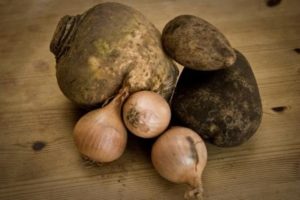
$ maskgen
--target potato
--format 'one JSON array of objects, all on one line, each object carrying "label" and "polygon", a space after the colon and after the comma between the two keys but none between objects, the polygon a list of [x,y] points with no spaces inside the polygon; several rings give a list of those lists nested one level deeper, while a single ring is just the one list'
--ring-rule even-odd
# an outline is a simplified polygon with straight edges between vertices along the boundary
[{"label": "potato", "polygon": [[168,22],[163,31],[162,38],[163,47],[169,56],[179,63],[186,67],[197,70],[215,70],[223,68],[230,66],[235,62],[236,58],[234,51],[230,45],[228,41],[222,33],[215,27],[206,21],[198,17],[190,15],[181,15]]},{"label": "potato", "polygon": [[82,106],[98,106],[115,95],[121,89],[127,88],[131,93],[141,90],[150,90],[158,93],[168,99],[172,93],[178,73],[178,69],[162,50],[160,33],[142,14],[130,7],[117,3],[102,3],[90,9],[81,15],[73,16],[66,16],[61,19],[57,27],[50,45],[50,49],[56,57],[56,74],[58,83],[62,91],[69,99]]},{"label": "potato", "polygon": [[262,106],[258,87],[254,75],[248,62],[244,56],[240,52],[236,51],[237,59],[236,63],[232,66],[228,68],[220,70],[207,72],[201,71],[197,71],[185,68],[179,78],[172,101],[172,110],[174,117],[182,123],[199,133],[205,139],[207,139],[217,146],[226,147],[240,145],[251,137],[256,131],[260,124],[262,116]]}]

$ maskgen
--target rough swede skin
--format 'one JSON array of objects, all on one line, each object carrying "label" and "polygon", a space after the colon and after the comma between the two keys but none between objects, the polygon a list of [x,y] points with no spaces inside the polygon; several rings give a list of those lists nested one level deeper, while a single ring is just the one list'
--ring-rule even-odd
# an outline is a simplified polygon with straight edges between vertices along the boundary
[{"label": "rough swede skin", "polygon": [[130,93],[142,90],[150,90],[159,93],[167,99],[171,96],[178,73],[178,69],[174,64],[164,53],[161,46],[160,35],[159,31],[139,12],[132,8],[118,3],[102,3],[77,16],[65,16],[60,20],[51,42],[50,49],[56,58],[56,74],[58,83],[63,93],[71,100],[79,105],[91,107],[100,105],[117,94],[120,89],[127,87]]}]

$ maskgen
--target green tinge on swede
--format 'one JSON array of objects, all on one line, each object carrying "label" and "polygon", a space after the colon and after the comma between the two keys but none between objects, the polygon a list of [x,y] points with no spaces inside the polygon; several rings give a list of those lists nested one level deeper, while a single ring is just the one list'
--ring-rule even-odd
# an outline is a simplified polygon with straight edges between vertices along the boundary
[{"label": "green tinge on swede", "polygon": [[160,94],[168,100],[173,91],[178,74],[178,70],[175,64],[167,57],[162,49],[161,40],[161,35],[154,25],[147,20],[140,12],[128,6],[118,3],[107,2],[99,4],[91,8],[82,14],[74,16],[66,16],[61,19],[57,27],[50,45],[50,49],[56,58],[56,74],[58,83],[60,88],[67,98],[78,104],[85,107],[93,107],[101,105],[109,99],[116,95],[121,88],[128,88],[130,93],[142,90],[149,90]]}]

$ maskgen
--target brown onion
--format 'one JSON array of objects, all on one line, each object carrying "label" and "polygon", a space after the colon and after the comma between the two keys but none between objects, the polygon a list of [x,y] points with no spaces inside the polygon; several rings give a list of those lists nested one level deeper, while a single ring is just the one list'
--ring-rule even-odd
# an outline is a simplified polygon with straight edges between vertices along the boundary
[{"label": "brown onion", "polygon": [[157,93],[149,91],[141,91],[133,94],[128,98],[124,104],[123,109],[123,119],[126,126],[132,133],[140,137],[145,138],[151,138],[156,136],[162,133],[167,127],[170,121],[171,113],[169,105],[165,99]]},{"label": "brown onion", "polygon": [[104,107],[90,112],[85,115],[79,120],[75,126],[74,131],[74,135],[75,143],[79,150],[79,152],[89,159],[93,161],[102,163],[114,161],[122,155],[125,149],[127,141],[127,132],[121,118],[121,108],[124,101],[128,95],[127,89],[120,92],[111,102]]},{"label": "brown onion", "polygon": [[172,127],[159,137],[152,147],[152,151],[151,156],[153,165],[160,175],[170,181],[176,183],[186,183],[191,187],[185,194],[185,199],[202,199],[203,188],[202,187],[202,173],[205,167],[207,160],[207,150],[205,144],[199,135],[192,130],[184,127]]}]

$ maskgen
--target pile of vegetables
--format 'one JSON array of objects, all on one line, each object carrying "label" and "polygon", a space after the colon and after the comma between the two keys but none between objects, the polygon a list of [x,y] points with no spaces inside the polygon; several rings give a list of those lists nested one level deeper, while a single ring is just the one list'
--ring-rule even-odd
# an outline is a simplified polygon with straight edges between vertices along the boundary
[{"label": "pile of vegetables", "polygon": [[[58,84],[65,96],[78,105],[90,109],[76,124],[74,130],[74,141],[80,153],[86,158],[94,162],[105,163],[111,162],[119,158],[125,150],[128,132],[145,139],[150,138],[156,138],[152,148],[151,158],[154,167],[161,176],[175,183],[185,183],[190,186],[185,195],[185,199],[202,199],[203,188],[201,179],[207,160],[207,150],[203,139],[218,146],[227,147],[240,145],[251,137],[256,131],[261,121],[262,113],[262,106],[256,80],[249,64],[245,57],[238,51],[232,48],[225,36],[215,27],[206,21],[198,17],[189,15],[181,15],[168,22],[161,35],[154,25],[147,20],[141,13],[130,7],[117,3],[102,3],[77,16],[65,16],[60,20],[50,45],[50,49],[56,58],[56,72]],[[173,60],[184,66],[182,73],[178,76],[179,72]],[[171,112],[173,117],[175,122],[171,122]]]}]

